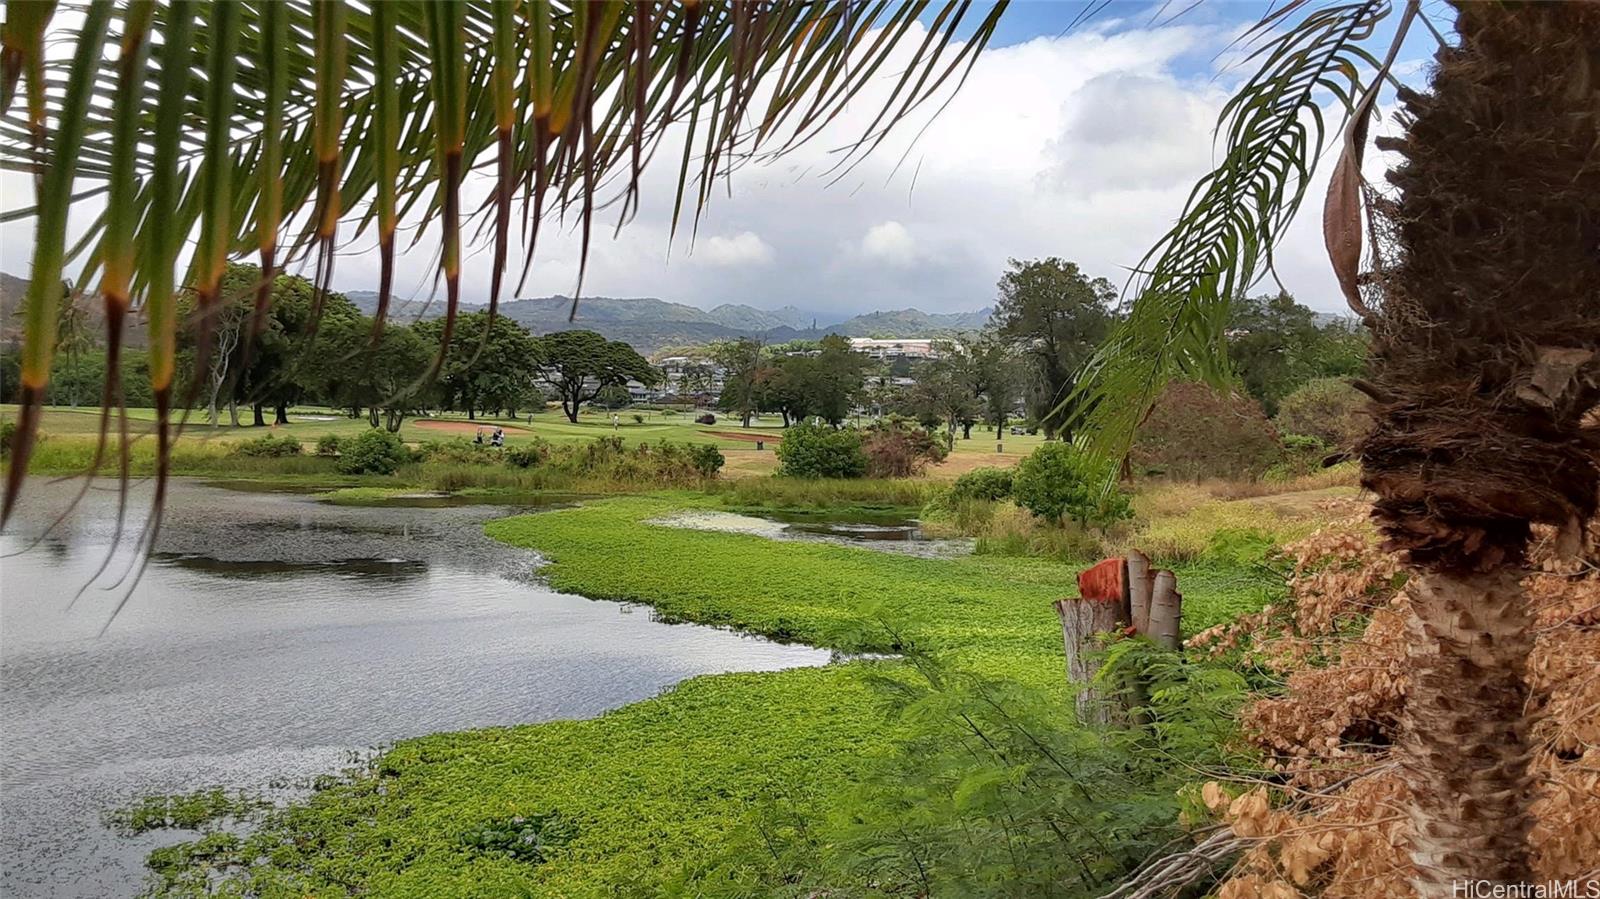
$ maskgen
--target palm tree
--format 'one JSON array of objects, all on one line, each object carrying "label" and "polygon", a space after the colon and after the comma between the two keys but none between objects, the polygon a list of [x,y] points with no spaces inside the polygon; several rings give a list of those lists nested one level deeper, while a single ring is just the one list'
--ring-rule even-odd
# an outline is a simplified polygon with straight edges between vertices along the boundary
[{"label": "palm tree", "polygon": [[[1360,453],[1382,533],[1413,567],[1413,673],[1399,751],[1412,789],[1418,892],[1446,896],[1452,879],[1530,880],[1524,669],[1532,635],[1519,582],[1532,524],[1554,525],[1570,540],[1593,515],[1600,486],[1600,431],[1587,416],[1600,398],[1600,3],[1462,3],[1425,94],[1401,87],[1406,129],[1388,198],[1360,180],[1368,119],[1405,35],[1426,16],[1409,0],[1388,35],[1389,0],[1293,0],[1268,14],[1247,37],[1256,69],[1222,113],[1222,159],[1140,267],[1128,316],[1091,363],[1070,403],[1097,452],[1119,456],[1162,387],[1176,375],[1225,382],[1227,305],[1270,271],[1272,248],[1300,208],[1323,149],[1342,144],[1323,218],[1331,259],[1344,294],[1375,335],[1368,392],[1377,422]],[[383,264],[378,329],[390,285],[397,222],[408,215],[440,230],[448,342],[457,302],[463,172],[492,164],[498,188],[484,215],[496,235],[491,309],[500,293],[514,206],[531,241],[546,211],[575,213],[587,244],[594,213],[613,199],[624,221],[637,206],[639,177],[670,123],[687,127],[673,220],[702,209],[715,177],[758,153],[781,154],[826,126],[902,44],[915,43],[888,102],[841,164],[873,149],[891,125],[961,74],[993,31],[1002,3],[954,50],[967,4],[942,5],[924,38],[913,28],[925,5],[845,2],[419,2],[165,3],[89,4],[73,34],[75,53],[54,81],[44,76],[42,41],[54,3],[9,3],[3,54],[5,111],[26,75],[26,114],[0,126],[8,161],[40,176],[33,282],[25,305],[24,406],[0,524],[16,500],[55,343],[55,285],[68,257],[84,256],[104,298],[113,355],[127,310],[141,307],[149,323],[164,477],[179,284],[212,306],[229,255],[257,252],[268,275],[284,260],[318,256],[318,289],[327,288],[336,242],[375,228]],[[104,192],[108,211],[76,248],[64,245],[69,203]],[[109,361],[104,416],[116,401],[115,356]],[[1369,273],[1360,274],[1363,230],[1373,232]],[[180,245],[194,232],[197,249],[179,276]]]},{"label": "palm tree", "polygon": [[[1534,639],[1522,579],[1533,524],[1553,525],[1573,550],[1600,497],[1600,429],[1592,417],[1600,400],[1600,20],[1600,3],[1457,3],[1454,42],[1442,39],[1426,93],[1400,85],[1404,138],[1379,144],[1400,157],[1388,177],[1398,196],[1384,196],[1360,180],[1361,152],[1375,96],[1420,6],[1406,6],[1385,60],[1364,50],[1387,6],[1377,1],[1314,8],[1290,26],[1281,17],[1306,5],[1294,2],[1261,24],[1258,71],[1226,107],[1221,125],[1228,142],[1222,163],[1199,183],[1181,219],[1145,259],[1129,316],[1095,358],[1080,396],[1091,400],[1084,428],[1100,452],[1123,453],[1144,410],[1174,375],[1227,382],[1225,324],[1229,304],[1270,267],[1272,247],[1304,197],[1312,168],[1325,143],[1318,97],[1333,94],[1347,121],[1323,216],[1329,254],[1346,298],[1374,336],[1368,377],[1356,385],[1371,398],[1375,425],[1360,447],[1364,486],[1376,494],[1374,518],[1389,548],[1404,554],[1411,570],[1410,679],[1397,750],[1412,798],[1414,884],[1421,896],[1452,896],[1452,884],[1474,879],[1531,882],[1526,662]],[[1359,275],[1363,230],[1373,236],[1369,272]]]}]

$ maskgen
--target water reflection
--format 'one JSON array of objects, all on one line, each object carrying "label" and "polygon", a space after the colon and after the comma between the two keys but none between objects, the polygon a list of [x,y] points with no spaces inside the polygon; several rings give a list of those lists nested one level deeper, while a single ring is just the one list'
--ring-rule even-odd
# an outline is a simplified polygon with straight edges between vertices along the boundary
[{"label": "water reflection", "polygon": [[[137,892],[144,852],[171,833],[127,843],[99,826],[100,810],[132,795],[212,786],[257,787],[337,768],[347,753],[430,732],[593,715],[644,698],[696,674],[825,664],[829,653],[696,626],[663,624],[621,606],[553,592],[534,581],[504,575],[529,570],[536,557],[493,543],[481,531],[493,508],[379,509],[332,507],[300,494],[243,494],[179,483],[160,548],[124,609],[110,618],[120,593],[93,587],[71,600],[100,564],[115,529],[115,495],[98,492],[58,536],[0,564],[0,851],[0,896],[120,896]],[[0,554],[22,549],[60,506],[31,510],[17,535],[0,536]]]},{"label": "water reflection", "polygon": [[225,578],[254,579],[270,579],[286,575],[320,573],[359,578],[381,583],[392,584],[426,577],[427,563],[416,560],[364,558],[309,562],[261,561],[235,561],[188,554],[156,553],[152,555],[152,564],[173,566],[191,571],[202,572]]}]

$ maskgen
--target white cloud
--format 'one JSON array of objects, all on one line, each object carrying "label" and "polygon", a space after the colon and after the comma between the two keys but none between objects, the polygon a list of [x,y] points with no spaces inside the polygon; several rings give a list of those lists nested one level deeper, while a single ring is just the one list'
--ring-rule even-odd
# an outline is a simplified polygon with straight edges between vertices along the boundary
[{"label": "white cloud", "polygon": [[693,259],[715,266],[733,266],[760,265],[772,262],[775,256],[774,249],[757,234],[751,231],[744,231],[730,237],[714,236],[695,247]]},{"label": "white cloud", "polygon": [[[586,295],[651,296],[708,307],[731,301],[771,308],[788,304],[841,318],[867,309],[915,306],[931,311],[971,310],[990,304],[1007,259],[1058,255],[1118,284],[1179,214],[1193,182],[1216,161],[1212,131],[1218,110],[1242,72],[1213,70],[1235,27],[1192,23],[1162,27],[1130,25],[1039,38],[982,53],[960,94],[924,129],[937,102],[925,104],[865,160],[834,183],[835,149],[852,142],[877,114],[921,37],[914,34],[881,69],[885,74],[812,141],[785,157],[740,167],[695,222],[692,182],[675,242],[670,237],[681,134],[668,134],[642,182],[643,201],[633,221],[613,240],[609,223],[597,218],[584,288]],[[1303,303],[1336,311],[1343,306],[1321,247],[1317,218],[1326,174],[1310,187],[1302,213],[1275,257],[1277,274]],[[575,221],[547,224],[524,296],[571,293],[577,277],[580,241]],[[379,266],[374,252],[345,252],[334,271],[339,289],[373,289]],[[436,232],[403,256],[397,284],[429,291]],[[478,252],[463,268],[463,299],[482,302],[488,295],[490,253]],[[6,270],[26,275],[17,249],[31,245],[31,222],[0,227]],[[493,180],[473,177],[466,186],[463,208],[478,208]],[[6,206],[27,191],[25,176],[5,172]]]},{"label": "white cloud", "polygon": [[872,226],[863,237],[860,244],[860,250],[868,259],[899,267],[908,266],[916,260],[917,252],[915,239],[901,223],[891,220]]}]

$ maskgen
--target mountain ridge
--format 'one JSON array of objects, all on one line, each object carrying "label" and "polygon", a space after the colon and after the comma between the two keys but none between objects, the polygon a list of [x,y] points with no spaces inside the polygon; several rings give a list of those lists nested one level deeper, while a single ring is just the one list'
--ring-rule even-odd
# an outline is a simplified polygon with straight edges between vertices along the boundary
[{"label": "mountain ridge", "polygon": [[[499,313],[537,333],[581,329],[595,330],[610,339],[624,340],[646,354],[667,346],[685,346],[754,336],[772,344],[797,339],[817,339],[831,333],[852,337],[910,338],[935,336],[981,328],[993,311],[989,308],[963,313],[927,313],[913,308],[871,312],[813,327],[826,318],[791,305],[768,311],[744,304],[724,303],[710,310],[656,298],[584,297],[579,304],[577,321],[567,321],[572,299],[566,295],[506,300],[499,305]],[[436,299],[430,302],[392,300],[390,315],[396,321],[443,315],[443,303]],[[367,315],[377,307],[375,291],[346,291],[344,295]],[[485,309],[485,305],[461,304],[463,314]]]}]

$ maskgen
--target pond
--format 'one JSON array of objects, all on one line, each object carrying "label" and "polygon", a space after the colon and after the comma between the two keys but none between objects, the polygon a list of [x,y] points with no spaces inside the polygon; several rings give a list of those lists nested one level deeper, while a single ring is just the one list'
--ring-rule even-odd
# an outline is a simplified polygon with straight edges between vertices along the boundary
[{"label": "pond", "polygon": [[[246,492],[178,481],[156,551],[124,609],[111,616],[123,591],[90,587],[74,598],[100,565],[115,532],[116,491],[96,486],[78,513],[39,545],[21,554],[70,497],[73,487],[34,480],[14,531],[0,541],[0,733],[4,748],[0,769],[0,896],[120,896],[138,892],[147,850],[191,835],[161,832],[120,838],[99,823],[105,810],[140,795],[217,786],[290,793],[396,739],[440,731],[588,716],[651,696],[693,675],[826,664],[830,653],[699,626],[662,624],[646,610],[553,592],[530,576],[538,557],[484,537],[481,523],[511,510],[501,506],[341,508],[302,493]],[[113,581],[132,561],[124,552],[101,583]],[[136,509],[148,502],[148,486],[134,493]]]}]

